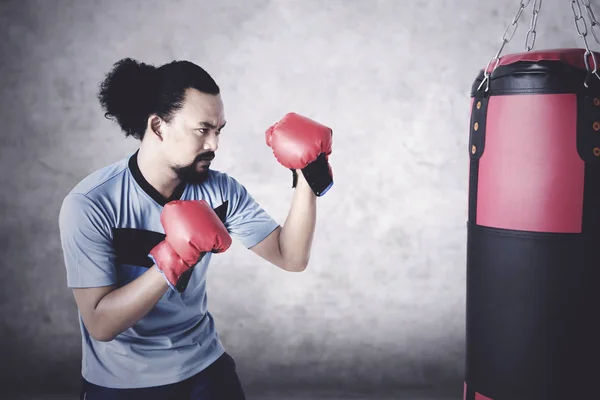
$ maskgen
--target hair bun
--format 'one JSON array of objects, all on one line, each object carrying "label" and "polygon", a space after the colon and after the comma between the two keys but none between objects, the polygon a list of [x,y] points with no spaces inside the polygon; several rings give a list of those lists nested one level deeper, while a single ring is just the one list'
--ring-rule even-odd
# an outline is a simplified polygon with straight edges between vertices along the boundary
[{"label": "hair bun", "polygon": [[[106,75],[105,80],[101,83],[98,98],[107,118],[117,121],[127,136],[131,135],[135,137],[139,136],[138,132],[144,132],[147,118],[152,112],[160,84],[159,80],[160,75],[156,67],[128,58],[124,58],[115,63],[111,71]],[[143,124],[145,126],[137,126]]]}]

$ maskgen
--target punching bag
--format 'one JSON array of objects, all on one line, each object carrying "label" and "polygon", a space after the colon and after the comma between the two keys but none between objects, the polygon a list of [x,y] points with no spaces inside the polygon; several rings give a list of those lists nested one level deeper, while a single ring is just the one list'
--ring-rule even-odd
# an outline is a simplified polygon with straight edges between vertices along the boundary
[{"label": "punching bag", "polygon": [[[600,82],[597,76],[588,72],[584,62],[585,49],[559,49],[511,54],[503,57],[489,78],[489,91],[483,83],[484,71],[479,74],[472,86],[469,146],[470,164],[469,185],[466,303],[466,360],[464,400],[583,400],[600,399],[600,221]],[[592,58],[589,54],[589,65],[594,66]]]}]

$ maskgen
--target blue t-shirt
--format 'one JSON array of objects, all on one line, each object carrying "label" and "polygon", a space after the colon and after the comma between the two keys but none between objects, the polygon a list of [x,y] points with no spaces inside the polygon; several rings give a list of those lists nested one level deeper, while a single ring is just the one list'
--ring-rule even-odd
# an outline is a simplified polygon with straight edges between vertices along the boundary
[{"label": "blue t-shirt", "polygon": [[[63,201],[59,218],[60,234],[67,274],[67,285],[71,288],[85,288],[111,285],[124,286],[135,279],[154,265],[148,254],[153,247],[164,239],[164,231],[160,221],[160,214],[166,202],[177,199],[207,201],[223,222],[230,234],[248,248],[258,244],[279,226],[257,203],[240,183],[226,174],[211,169],[208,179],[200,184],[181,184],[170,199],[164,199],[143,177],[138,167],[136,154],[96,171],[77,184]],[[218,336],[213,318],[207,309],[206,274],[212,253],[207,253],[195,267],[186,290],[182,294],[169,289],[150,312],[141,320],[109,342],[100,342],[90,336],[79,314],[79,322],[82,335],[82,374],[85,379],[97,385],[113,388],[133,388],[157,386],[181,381],[203,370],[224,353],[224,348]]]}]

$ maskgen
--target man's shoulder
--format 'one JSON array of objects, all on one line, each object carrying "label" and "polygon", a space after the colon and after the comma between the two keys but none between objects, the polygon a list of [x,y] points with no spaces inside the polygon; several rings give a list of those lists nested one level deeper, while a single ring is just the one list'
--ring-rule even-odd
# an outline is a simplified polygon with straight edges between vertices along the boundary
[{"label": "man's shoulder", "polygon": [[211,170],[211,174],[207,182],[209,186],[218,191],[226,198],[242,198],[249,195],[245,186],[237,179],[229,173],[223,172],[216,170]]},{"label": "man's shoulder", "polygon": [[61,206],[61,215],[83,216],[90,217],[93,215],[104,218],[107,211],[107,205],[113,202],[104,200],[118,196],[125,183],[123,181],[128,167],[127,158],[112,163],[106,166],[92,172],[79,181],[66,195]]},{"label": "man's shoulder", "polygon": [[235,203],[243,199],[246,194],[245,188],[235,179],[228,173],[217,170],[211,169],[206,180],[200,183],[191,184],[187,196],[188,199],[203,199],[213,203],[216,205],[224,202]]},{"label": "man's shoulder", "polygon": [[191,185],[197,188],[201,191],[216,192],[222,192],[225,190],[235,181],[228,173],[217,170],[211,169],[209,171],[207,179],[200,183],[196,183]]},{"label": "man's shoulder", "polygon": [[207,181],[209,183],[220,183],[229,178],[228,174],[222,171],[213,169],[210,169]]},{"label": "man's shoulder", "polygon": [[238,186],[242,186],[240,182],[229,173],[218,170],[211,169],[209,173],[209,178],[207,181],[208,184],[225,186],[234,187]]},{"label": "man's shoulder", "polygon": [[70,191],[67,196],[72,195],[83,195],[92,198],[101,195],[113,185],[118,180],[122,179],[128,167],[128,157],[119,160],[92,172],[80,180]]}]

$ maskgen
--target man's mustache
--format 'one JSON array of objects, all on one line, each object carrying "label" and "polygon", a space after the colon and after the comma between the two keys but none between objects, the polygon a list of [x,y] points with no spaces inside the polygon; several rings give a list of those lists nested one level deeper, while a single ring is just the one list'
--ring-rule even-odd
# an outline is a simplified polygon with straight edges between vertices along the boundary
[{"label": "man's mustache", "polygon": [[196,157],[195,162],[206,161],[210,161],[214,159],[215,157],[215,153],[211,151],[202,154]]}]

